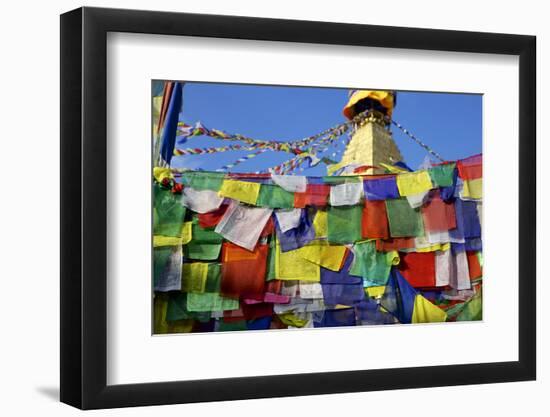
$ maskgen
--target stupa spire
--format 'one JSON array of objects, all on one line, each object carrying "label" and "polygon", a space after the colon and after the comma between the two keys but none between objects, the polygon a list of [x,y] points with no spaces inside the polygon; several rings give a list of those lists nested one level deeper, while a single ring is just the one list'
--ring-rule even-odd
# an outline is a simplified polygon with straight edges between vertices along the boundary
[{"label": "stupa spire", "polygon": [[370,109],[369,116],[356,126],[351,140],[345,150],[340,164],[344,166],[355,165],[379,167],[367,171],[366,174],[375,174],[384,172],[379,163],[392,164],[404,160],[393,138],[391,132],[388,128],[396,102],[396,93],[391,91],[369,90],[355,90],[350,92],[350,98],[343,111],[344,116],[351,119],[356,115]]}]

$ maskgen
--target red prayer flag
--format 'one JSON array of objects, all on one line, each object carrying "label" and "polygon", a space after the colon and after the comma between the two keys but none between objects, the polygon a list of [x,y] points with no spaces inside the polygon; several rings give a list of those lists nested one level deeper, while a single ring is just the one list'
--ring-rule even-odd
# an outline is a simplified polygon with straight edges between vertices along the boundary
[{"label": "red prayer flag", "polygon": [[250,251],[232,243],[228,242],[224,242],[222,248],[222,262],[221,295],[233,298],[246,298],[250,299],[263,300],[264,294],[265,281],[267,258],[269,245],[257,245],[254,251]]},{"label": "red prayer flag", "polygon": [[378,201],[365,200],[365,204],[362,215],[362,238],[369,238],[384,239],[389,238],[389,232],[385,201],[382,200]]},{"label": "red prayer flag", "polygon": [[409,283],[415,288],[435,287],[435,252],[427,252],[423,253],[411,252],[409,253],[401,253],[401,258],[398,267],[399,270]]},{"label": "red prayer flag", "polygon": [[253,320],[264,317],[273,315],[273,303],[259,303],[257,304],[242,304],[242,309],[245,320]]},{"label": "red prayer flag", "polygon": [[423,218],[425,230],[429,232],[434,232],[445,231],[456,228],[456,219],[454,203],[447,203],[442,200],[439,195],[439,192],[436,192],[429,202],[425,203],[421,209],[421,211]]},{"label": "red prayer flag", "polygon": [[319,207],[325,207],[327,204],[328,197],[330,193],[330,185],[322,184],[308,184],[305,192],[301,193],[298,192],[294,193],[294,207],[299,208],[305,208],[307,205]]},{"label": "red prayer flag", "polygon": [[457,161],[457,165],[458,173],[459,177],[465,180],[470,180],[482,178],[482,155],[480,154],[461,160]]},{"label": "red prayer flag", "polygon": [[471,280],[473,280],[482,276],[482,269],[479,260],[475,251],[467,251],[467,256],[469,271],[469,275]]},{"label": "red prayer flag", "polygon": [[198,217],[199,225],[203,228],[212,228],[216,226],[219,222],[225,213],[227,209],[228,205],[222,205],[214,211],[208,213],[200,214],[199,212]]},{"label": "red prayer flag", "polygon": [[388,252],[394,250],[410,249],[415,247],[415,238],[409,237],[403,238],[390,238],[383,240],[376,240],[376,250],[379,252]]}]

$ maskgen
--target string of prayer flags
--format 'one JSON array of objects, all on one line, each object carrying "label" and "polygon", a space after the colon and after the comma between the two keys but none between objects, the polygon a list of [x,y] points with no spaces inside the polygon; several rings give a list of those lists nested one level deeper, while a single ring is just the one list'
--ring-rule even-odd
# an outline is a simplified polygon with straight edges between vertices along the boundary
[{"label": "string of prayer flags", "polygon": [[337,326],[427,323],[447,321],[480,320],[482,316],[481,292],[483,283],[481,210],[482,206],[481,155],[463,160],[432,165],[428,163],[419,171],[385,166],[391,174],[373,175],[348,170],[344,176],[308,177],[279,175],[275,173],[247,174],[176,170],[158,166],[153,172],[153,255],[154,333],[236,331],[278,329],[302,329]]}]

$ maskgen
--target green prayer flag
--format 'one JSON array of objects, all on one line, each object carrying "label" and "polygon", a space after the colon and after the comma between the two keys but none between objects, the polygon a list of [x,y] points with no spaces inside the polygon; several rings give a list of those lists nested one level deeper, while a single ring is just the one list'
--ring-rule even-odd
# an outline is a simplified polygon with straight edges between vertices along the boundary
[{"label": "green prayer flag", "polygon": [[181,203],[179,196],[175,196],[171,191],[163,188],[155,183],[154,190],[153,229],[155,235],[169,236],[174,237],[181,237],[182,227],[185,215],[186,209]]},{"label": "green prayer flag", "polygon": [[163,246],[165,247],[160,247],[154,248],[153,253],[153,286],[157,286],[159,277],[166,267],[168,261],[175,247],[167,246]]},{"label": "green prayer flag", "polygon": [[203,322],[207,322],[210,320],[211,316],[209,312],[191,312],[187,310],[187,293],[176,292],[170,294],[170,298],[168,300],[168,304],[166,314],[166,321],[172,321],[194,319]]},{"label": "green prayer flag", "polygon": [[248,328],[245,320],[233,321],[229,322],[225,322],[221,320],[217,323],[219,323],[217,331],[223,332],[224,331],[233,331],[248,330]]},{"label": "green prayer flag", "polygon": [[194,189],[199,190],[206,190],[219,191],[222,185],[223,181],[225,177],[225,173],[211,172],[186,172],[182,174],[182,182],[186,185]]},{"label": "green prayer flag", "polygon": [[452,162],[451,164],[447,164],[435,166],[428,169],[429,174],[433,184],[437,187],[443,187],[452,186],[453,182],[453,174],[456,164]]},{"label": "green prayer flag", "polygon": [[294,193],[287,191],[280,187],[276,185],[262,184],[260,190],[256,203],[256,205],[261,207],[280,208],[294,208]]},{"label": "green prayer flag", "polygon": [[361,240],[361,235],[362,205],[357,205],[355,206],[333,206],[329,207],[327,219],[328,227],[328,231],[327,238],[330,243],[342,244],[351,243]]},{"label": "green prayer flag", "polygon": [[216,293],[220,293],[221,273],[221,264],[217,263],[212,263],[208,265],[208,270],[205,288],[205,292]]},{"label": "green prayer flag", "polygon": [[221,251],[222,243],[215,244],[207,243],[198,243],[193,240],[188,244],[184,246],[184,254],[185,258],[189,259],[200,260],[216,260],[219,256]]},{"label": "green prayer flag", "polygon": [[354,260],[349,272],[351,275],[363,277],[367,282],[368,286],[377,286],[386,285],[388,279],[393,258],[392,252],[380,252],[376,251],[376,246],[375,241],[366,241],[357,243],[353,247]]},{"label": "green prayer flag", "polygon": [[210,311],[216,311],[237,310],[239,307],[239,303],[238,299],[233,299],[222,297],[219,293],[206,292],[202,293],[191,293],[187,294],[187,310],[199,312]]},{"label": "green prayer flag", "polygon": [[223,240],[223,236],[215,232],[214,228],[205,228],[201,227],[198,223],[198,218],[196,215],[193,219],[192,230],[192,241],[188,243],[201,244],[221,244]]},{"label": "green prayer flag", "polygon": [[390,232],[391,237],[419,237],[424,236],[424,227],[421,213],[419,209],[412,208],[406,198],[402,198],[398,199],[391,199],[385,200]]},{"label": "green prayer flag", "polygon": [[272,236],[269,243],[268,262],[268,269],[266,277],[266,281],[270,281],[276,279],[277,279],[276,272],[275,274],[276,268],[276,263],[275,259],[276,253],[276,247],[275,240]]},{"label": "green prayer flag", "polygon": [[482,293],[478,293],[471,298],[471,299],[466,302],[464,307],[461,312],[457,315],[456,321],[477,321],[482,320],[482,300],[480,294]]},{"label": "green prayer flag", "polygon": [[361,181],[361,177],[345,176],[325,176],[323,177],[322,177],[324,185],[325,184],[331,184],[335,185],[347,183],[356,183]]}]

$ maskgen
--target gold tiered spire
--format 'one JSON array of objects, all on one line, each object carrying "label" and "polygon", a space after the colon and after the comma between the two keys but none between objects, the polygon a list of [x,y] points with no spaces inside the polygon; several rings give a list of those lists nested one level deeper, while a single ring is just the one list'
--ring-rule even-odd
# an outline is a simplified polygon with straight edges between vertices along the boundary
[{"label": "gold tiered spire", "polygon": [[[359,90],[353,92],[343,111],[344,115],[350,119],[357,114],[369,109],[371,110],[368,117],[361,122],[356,128],[339,165],[344,166],[353,164],[380,167],[381,163],[392,165],[403,160],[402,156],[393,139],[391,132],[387,129],[388,121],[392,114],[395,103],[395,93],[387,91],[365,90]],[[383,169],[378,168],[366,171],[370,174],[384,173]]]}]

